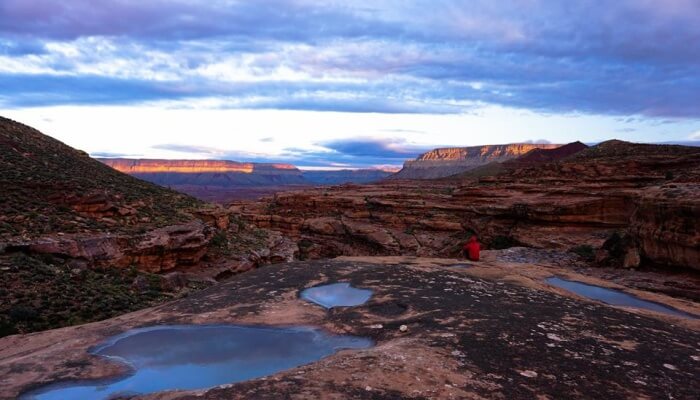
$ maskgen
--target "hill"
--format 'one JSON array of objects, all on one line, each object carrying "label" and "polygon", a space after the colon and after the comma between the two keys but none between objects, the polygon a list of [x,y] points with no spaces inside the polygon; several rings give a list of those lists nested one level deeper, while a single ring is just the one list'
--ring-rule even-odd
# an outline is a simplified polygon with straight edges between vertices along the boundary
[{"label": "hill", "polygon": [[269,234],[238,221],[225,210],[202,202],[191,197],[123,174],[28,126],[0,117],[0,272],[0,335],[35,331],[103,319],[152,305],[206,286],[213,276],[228,275],[266,263],[291,258],[295,247],[285,247],[285,240],[278,235]]},{"label": "hill", "polygon": [[161,227],[191,220],[192,216],[188,211],[203,206],[201,202],[191,197],[147,183],[118,172],[89,157],[86,153],[72,148],[25,125],[0,117],[0,186],[0,238],[18,237],[29,238],[50,233],[78,233],[133,230]]}]

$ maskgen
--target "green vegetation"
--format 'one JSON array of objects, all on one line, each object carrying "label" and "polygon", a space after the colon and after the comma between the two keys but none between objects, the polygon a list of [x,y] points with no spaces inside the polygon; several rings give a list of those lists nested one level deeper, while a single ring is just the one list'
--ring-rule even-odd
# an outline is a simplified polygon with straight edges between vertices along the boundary
[{"label": "green vegetation", "polygon": [[[17,333],[26,333],[101,320],[154,305],[175,296],[174,289],[161,276],[140,272],[132,268],[81,269],[48,256],[40,257],[32,257],[21,255],[0,257],[0,337]],[[188,289],[198,289],[193,285]]]}]

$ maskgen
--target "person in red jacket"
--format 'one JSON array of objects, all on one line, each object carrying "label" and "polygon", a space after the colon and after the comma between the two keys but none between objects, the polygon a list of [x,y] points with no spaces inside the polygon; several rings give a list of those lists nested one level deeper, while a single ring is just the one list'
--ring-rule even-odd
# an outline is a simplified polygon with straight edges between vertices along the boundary
[{"label": "person in red jacket", "polygon": [[464,250],[465,254],[469,260],[474,261],[479,261],[480,251],[481,247],[478,241],[476,236],[471,236],[467,243],[466,242],[464,246]]}]

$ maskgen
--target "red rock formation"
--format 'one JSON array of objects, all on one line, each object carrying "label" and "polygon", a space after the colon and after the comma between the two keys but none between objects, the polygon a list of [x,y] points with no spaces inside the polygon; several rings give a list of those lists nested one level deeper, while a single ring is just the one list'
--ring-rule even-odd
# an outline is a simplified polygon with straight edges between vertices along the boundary
[{"label": "red rock formation", "polygon": [[559,161],[521,168],[481,180],[405,181],[362,186],[355,185],[277,195],[262,202],[238,204],[232,209],[259,226],[279,231],[297,240],[303,257],[317,257],[343,255],[394,254],[428,256],[456,256],[460,245],[471,232],[477,232],[485,243],[495,247],[511,244],[567,250],[585,244],[599,249],[614,232],[628,233],[633,238],[625,264],[634,268],[636,257],[642,262],[700,269],[700,234],[695,226],[700,212],[700,148],[641,145],[611,142],[578,153]]},{"label": "red rock formation", "polygon": [[262,171],[275,171],[281,173],[288,171],[294,173],[298,172],[297,168],[289,164],[272,164],[246,163],[224,160],[169,160],[147,159],[131,159],[115,158],[113,159],[100,159],[101,162],[117,170],[128,174],[173,172],[180,173],[225,173],[229,172],[246,173],[252,173]]},{"label": "red rock formation", "polygon": [[421,155],[415,160],[406,161],[402,170],[389,178],[391,179],[433,179],[458,174],[494,162],[502,162],[516,158],[536,149],[554,149],[561,146],[556,144],[524,144],[493,145],[458,148],[441,148],[430,151]]}]

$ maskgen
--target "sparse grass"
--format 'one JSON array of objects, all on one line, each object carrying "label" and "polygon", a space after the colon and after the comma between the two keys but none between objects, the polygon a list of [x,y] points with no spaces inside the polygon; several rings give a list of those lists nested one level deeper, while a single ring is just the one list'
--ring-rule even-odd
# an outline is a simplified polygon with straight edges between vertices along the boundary
[{"label": "sparse grass", "polygon": [[0,336],[18,333],[25,333],[96,321],[144,308],[172,298],[175,293],[169,292],[160,276],[137,271],[132,268],[77,269],[58,259],[51,260],[21,255],[0,257],[0,304]]},{"label": "sparse grass", "polygon": [[[188,210],[203,206],[201,202],[188,196],[142,181],[121,173],[31,128],[0,117],[0,198],[0,239],[19,235],[30,237],[59,232],[69,233],[107,231],[130,231],[142,226],[157,227],[191,220]],[[109,224],[100,218],[78,209],[87,202],[99,208],[101,213],[116,221],[116,224]],[[127,215],[120,214],[119,210],[126,207],[133,209],[134,213]]]}]

